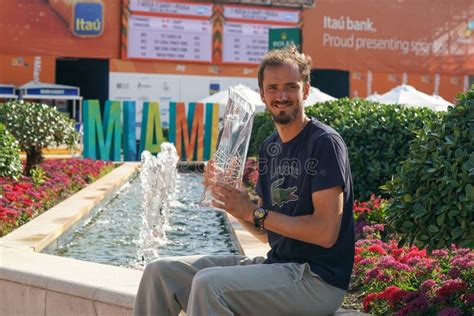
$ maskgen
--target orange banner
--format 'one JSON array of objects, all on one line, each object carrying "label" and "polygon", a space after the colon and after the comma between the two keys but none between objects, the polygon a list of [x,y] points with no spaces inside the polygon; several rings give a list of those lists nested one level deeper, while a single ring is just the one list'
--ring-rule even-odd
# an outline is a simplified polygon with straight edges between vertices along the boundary
[{"label": "orange banner", "polygon": [[322,69],[337,69],[353,71],[364,71],[371,70],[376,72],[448,74],[453,75],[474,74],[474,0],[458,0],[454,1],[434,0],[319,0],[314,8],[303,11],[304,22],[303,33],[303,51],[312,56],[315,67]]},{"label": "orange banner", "polygon": [[120,56],[120,34],[121,0],[1,0],[0,5],[0,54],[45,55],[76,57],[109,58],[116,58]]},{"label": "orange banner", "polygon": [[[452,75],[440,75],[437,80],[435,75],[406,74],[406,84],[413,86],[418,90],[430,95],[437,94],[452,103],[456,103],[456,97],[458,93],[467,89],[468,85],[466,76]],[[373,79],[369,80],[369,72],[362,72],[356,71],[351,73],[350,78],[350,97],[367,98],[370,89],[370,94],[383,94],[403,83],[403,73],[371,73]]]},{"label": "orange banner", "polygon": [[[0,55],[0,83],[8,84],[12,84],[16,86],[20,86],[32,80],[33,80],[34,68],[34,56],[14,55]],[[39,80],[43,82],[49,82],[47,83],[55,82],[56,58],[51,56],[41,56],[41,71],[39,75]]]}]

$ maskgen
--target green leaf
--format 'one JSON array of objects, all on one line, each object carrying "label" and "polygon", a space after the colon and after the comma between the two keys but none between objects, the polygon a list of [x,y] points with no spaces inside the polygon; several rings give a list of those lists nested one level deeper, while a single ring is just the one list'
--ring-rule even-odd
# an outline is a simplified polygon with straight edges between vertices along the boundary
[{"label": "green leaf", "polygon": [[472,201],[474,201],[474,186],[469,183],[465,186],[466,196]]},{"label": "green leaf", "polygon": [[446,143],[450,145],[453,145],[454,143],[454,142],[450,136],[446,136],[445,139]]},{"label": "green leaf", "polygon": [[457,210],[452,210],[448,212],[448,217],[452,218],[460,214],[460,211],[456,209]]},{"label": "green leaf", "polygon": [[414,206],[414,218],[417,219],[427,214],[426,208],[421,204],[420,203],[416,203]]},{"label": "green leaf", "polygon": [[441,214],[437,216],[437,218],[436,222],[438,226],[443,226],[445,219],[446,215],[445,213],[441,213]]},{"label": "green leaf", "polygon": [[429,236],[425,234],[420,234],[422,235],[418,236],[418,239],[421,240],[425,241],[430,239]]},{"label": "green leaf", "polygon": [[440,230],[434,225],[429,225],[428,228],[429,232],[434,233],[436,233]]},{"label": "green leaf", "polygon": [[452,231],[451,234],[453,238],[454,239],[455,239],[459,238],[462,234],[463,232],[461,228],[458,227]]},{"label": "green leaf", "polygon": [[411,203],[412,201],[412,196],[409,194],[405,194],[403,197],[403,201],[407,203]]}]

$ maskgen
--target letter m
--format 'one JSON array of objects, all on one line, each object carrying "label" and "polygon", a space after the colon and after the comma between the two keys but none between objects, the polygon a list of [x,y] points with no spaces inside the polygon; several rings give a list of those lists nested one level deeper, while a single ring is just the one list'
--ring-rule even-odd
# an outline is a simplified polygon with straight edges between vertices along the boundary
[{"label": "letter m", "polygon": [[98,100],[84,100],[84,145],[83,156],[86,158],[105,160],[121,161],[121,136],[122,132],[121,121],[121,103],[118,101],[106,101],[104,112],[104,120],[102,121],[100,110],[100,105]]},{"label": "letter m", "polygon": [[187,119],[186,119],[184,102],[170,102],[170,119],[169,138],[170,142],[174,143],[178,153],[182,160],[203,160],[204,138],[204,105],[201,103],[190,103],[189,105]]}]

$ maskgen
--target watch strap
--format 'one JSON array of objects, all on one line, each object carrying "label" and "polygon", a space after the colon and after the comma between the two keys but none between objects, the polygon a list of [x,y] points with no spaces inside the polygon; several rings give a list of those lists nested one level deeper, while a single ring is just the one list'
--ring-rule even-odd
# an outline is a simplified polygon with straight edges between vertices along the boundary
[{"label": "watch strap", "polygon": [[[261,228],[259,229],[264,230],[264,221],[266,218],[269,212],[270,211],[266,209],[261,207],[257,207],[254,211],[253,213],[254,225],[257,228]],[[257,213],[257,210],[258,212],[263,215],[257,216],[256,217]]]}]

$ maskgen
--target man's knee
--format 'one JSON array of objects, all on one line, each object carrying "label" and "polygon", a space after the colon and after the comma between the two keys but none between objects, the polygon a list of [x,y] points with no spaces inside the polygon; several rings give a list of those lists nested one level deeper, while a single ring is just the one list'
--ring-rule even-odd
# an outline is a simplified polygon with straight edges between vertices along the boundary
[{"label": "man's knee", "polygon": [[144,271],[144,275],[152,276],[154,277],[162,275],[166,275],[169,270],[177,263],[177,261],[172,259],[166,258],[161,258],[148,263]]},{"label": "man's knee", "polygon": [[225,285],[225,281],[220,272],[221,268],[212,267],[203,269],[196,273],[193,279],[192,286],[195,290],[197,290],[209,293],[210,292],[220,292],[221,288]]}]

